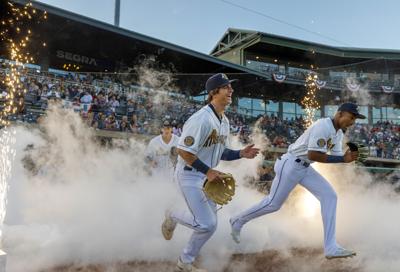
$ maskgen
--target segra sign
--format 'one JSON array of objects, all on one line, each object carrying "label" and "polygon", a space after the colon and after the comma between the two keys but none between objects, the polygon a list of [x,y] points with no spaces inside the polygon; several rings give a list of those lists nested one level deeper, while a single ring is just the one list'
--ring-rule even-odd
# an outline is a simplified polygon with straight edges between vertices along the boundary
[{"label": "segra sign", "polygon": [[59,58],[68,60],[73,61],[77,63],[79,63],[97,66],[97,63],[95,58],[93,58],[73,53],[60,50],[57,50],[56,52],[56,56]]}]

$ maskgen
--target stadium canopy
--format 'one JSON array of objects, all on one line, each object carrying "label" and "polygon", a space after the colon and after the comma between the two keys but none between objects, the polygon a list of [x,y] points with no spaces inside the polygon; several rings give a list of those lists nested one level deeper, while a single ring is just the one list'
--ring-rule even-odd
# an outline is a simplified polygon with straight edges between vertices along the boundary
[{"label": "stadium canopy", "polygon": [[261,56],[270,56],[274,59],[278,59],[282,63],[301,64],[305,67],[310,67],[310,65],[320,68],[341,66],[350,67],[357,64],[357,69],[366,71],[384,71],[390,65],[400,68],[400,50],[359,48],[345,47],[337,47],[296,39],[286,37],[257,31],[229,28],[211,51],[210,55],[224,59],[229,59],[228,53],[236,49],[240,49],[239,54],[235,54],[243,59],[236,59],[235,63],[239,63],[243,65],[245,60],[244,55],[250,53]]},{"label": "stadium canopy", "polygon": [[[400,104],[400,50],[355,48],[347,47],[337,47],[295,39],[257,31],[229,28],[211,51],[210,55],[263,73],[274,79],[275,73],[287,75],[285,79],[280,85],[273,85],[274,92],[281,101],[299,101],[304,95],[305,74],[312,70],[318,73],[321,80],[327,83],[317,94],[317,99],[322,104],[336,104],[341,100],[348,100],[357,95],[349,88],[355,79],[363,92],[368,92],[370,96],[363,104],[372,104],[376,106],[383,106],[392,105],[396,107]],[[389,88],[391,93],[385,92]]]},{"label": "stadium canopy", "polygon": [[[226,73],[231,78],[237,78],[241,81],[234,86],[236,97],[248,97],[266,100],[294,102],[299,103],[305,95],[304,79],[296,80],[287,79],[282,84],[273,79],[270,74],[247,67],[244,62],[246,54],[270,55],[274,58],[278,57],[294,61],[301,65],[307,65],[313,63],[324,67],[332,65],[339,65],[362,61],[369,57],[383,56],[379,50],[371,52],[360,49],[349,50],[322,45],[281,37],[260,32],[230,29],[228,31],[209,55],[198,52],[132,31],[125,29],[35,1],[31,1],[36,9],[48,12],[48,18],[45,23],[33,24],[31,29],[34,35],[32,40],[37,42],[31,46],[31,52],[42,69],[53,68],[62,70],[69,65],[74,65],[79,68],[79,72],[98,72],[115,73],[124,82],[140,83],[138,67],[143,67],[143,63],[156,70],[168,71],[173,78],[176,89],[187,94],[196,95],[203,93],[205,80],[212,74],[220,72]],[[335,99],[343,94],[341,87],[335,88],[330,87],[321,90],[317,97],[321,104],[337,103]],[[398,51],[386,51],[385,56],[393,61],[397,61]],[[7,58],[8,52],[3,43],[0,47],[0,57]],[[10,0],[19,5],[25,5],[29,0]],[[46,42],[47,46],[43,47],[41,42]],[[383,67],[380,63],[377,68]],[[372,67],[370,62],[367,67]]]},{"label": "stadium canopy", "polygon": [[[47,11],[48,17],[46,22],[39,24],[32,24],[33,40],[38,42],[30,46],[38,65],[45,69],[49,68],[62,69],[67,65],[72,64],[79,66],[79,72],[96,72],[121,73],[132,72],[128,75],[123,76],[133,81],[137,78],[137,70],[133,68],[146,62],[151,68],[166,70],[170,72],[175,81],[175,85],[178,89],[194,95],[203,92],[205,80],[212,74],[220,72],[226,73],[230,78],[238,78],[241,82],[234,87],[238,95],[253,93],[253,89],[259,92],[269,92],[269,86],[274,83],[267,79],[262,73],[198,52],[119,27],[38,2],[30,1],[37,10]],[[4,44],[0,49],[0,56],[6,59],[8,54]],[[14,4],[25,5],[28,1],[26,0],[12,0]],[[42,41],[47,43],[47,47],[42,47]]]}]

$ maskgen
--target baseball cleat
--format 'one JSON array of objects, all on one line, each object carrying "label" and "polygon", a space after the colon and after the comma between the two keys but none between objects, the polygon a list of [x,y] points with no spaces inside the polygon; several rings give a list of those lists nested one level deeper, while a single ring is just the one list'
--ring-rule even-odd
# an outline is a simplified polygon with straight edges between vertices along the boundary
[{"label": "baseball cleat", "polygon": [[207,272],[207,270],[203,269],[197,268],[190,263],[187,264],[182,262],[179,257],[175,271],[178,272]]},{"label": "baseball cleat", "polygon": [[324,256],[328,259],[343,258],[353,257],[356,256],[356,252],[354,252],[354,251],[342,248],[338,248],[333,254],[331,254]]},{"label": "baseball cleat", "polygon": [[238,244],[240,243],[240,231],[236,230],[233,228],[232,219],[230,219],[231,231],[231,235],[233,240]]},{"label": "baseball cleat", "polygon": [[167,240],[171,240],[175,229],[177,224],[172,218],[170,212],[168,211],[166,211],[165,216],[165,218],[162,224],[161,229],[163,235],[166,241]]}]

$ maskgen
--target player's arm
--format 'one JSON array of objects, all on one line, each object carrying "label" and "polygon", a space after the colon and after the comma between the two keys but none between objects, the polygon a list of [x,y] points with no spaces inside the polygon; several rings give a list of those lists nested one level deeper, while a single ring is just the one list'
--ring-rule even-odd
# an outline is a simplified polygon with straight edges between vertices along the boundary
[{"label": "player's arm", "polygon": [[148,145],[145,151],[145,160],[150,166],[154,168],[157,167],[157,163],[155,159],[155,151],[153,147],[154,147],[153,140],[151,140]]},{"label": "player's arm", "polygon": [[221,160],[227,161],[231,161],[240,159],[241,157],[240,152],[242,151],[240,150],[234,150],[227,148],[225,148],[221,156]]},{"label": "player's arm", "polygon": [[182,149],[178,148],[177,147],[178,154],[186,163],[187,164],[194,168],[198,171],[204,173],[207,177],[207,179],[211,181],[220,179],[220,176],[224,174],[223,173],[219,171],[212,169],[209,167],[199,159],[196,155]]},{"label": "player's arm", "polygon": [[356,160],[358,156],[357,152],[352,152],[348,149],[345,154],[337,156],[333,155],[329,155],[325,153],[323,153],[319,151],[309,150],[307,155],[309,160],[322,163],[348,163]]},{"label": "player's arm", "polygon": [[152,158],[153,157],[147,156],[146,157],[146,161],[151,167],[155,168],[159,165],[157,165],[157,161]]},{"label": "player's arm", "polygon": [[182,149],[178,148],[177,147],[177,151],[178,155],[186,162],[186,164],[193,166],[191,165],[199,158],[196,155]]},{"label": "player's arm", "polygon": [[[252,159],[257,156],[260,150],[259,148],[255,148],[253,143],[251,144],[242,149],[238,150],[233,150],[229,148],[228,148],[226,144],[223,152],[221,156],[221,160],[227,161],[231,161],[240,159],[241,158],[245,158]],[[228,146],[230,142],[230,140],[229,136],[227,140]]]},{"label": "player's arm", "polygon": [[343,155],[339,153],[332,155],[327,154],[328,150],[327,141],[328,143],[329,134],[327,134],[327,130],[322,126],[317,124],[311,128],[308,146],[308,151],[307,156],[309,160],[322,163],[347,163],[356,160],[358,156],[358,152],[350,152],[349,150]]},{"label": "player's arm", "polygon": [[240,150],[233,150],[225,147],[221,157],[221,160],[229,161],[236,160],[242,158],[246,158],[251,159],[257,156],[260,150],[259,148],[254,148],[254,144],[250,145],[249,145],[244,148]]}]

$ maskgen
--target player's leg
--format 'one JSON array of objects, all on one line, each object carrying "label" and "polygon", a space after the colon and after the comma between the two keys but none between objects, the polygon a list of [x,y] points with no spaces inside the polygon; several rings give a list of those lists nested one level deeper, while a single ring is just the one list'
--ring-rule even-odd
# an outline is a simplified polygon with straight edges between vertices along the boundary
[{"label": "player's leg", "polygon": [[279,210],[282,205],[287,198],[289,194],[301,179],[304,172],[304,169],[298,169],[294,160],[293,157],[283,156],[282,159],[277,160],[274,168],[276,175],[272,183],[272,186],[269,195],[262,199],[262,201],[250,208],[244,211],[238,215],[231,218],[230,222],[232,227],[232,235],[234,240],[238,242],[235,236],[239,234],[242,226],[251,220],[263,215]]},{"label": "player's leg", "polygon": [[215,203],[208,199],[205,195],[200,185],[203,183],[203,176],[189,171],[177,171],[176,176],[180,188],[185,200],[188,209],[184,210],[171,212],[170,217],[173,221],[188,227],[194,230],[189,242],[185,248],[180,258],[181,262],[188,264],[193,262],[195,258],[204,244],[212,235],[215,231],[217,224],[216,207]]},{"label": "player's leg", "polygon": [[334,190],[327,180],[323,177],[313,168],[309,167],[306,175],[300,183],[303,186],[308,190],[319,200],[321,207],[321,213],[323,222],[324,232],[324,249],[326,255],[332,253],[337,249],[336,238],[336,216],[337,196]]},{"label": "player's leg", "polygon": [[203,245],[206,243],[215,231],[217,226],[217,217],[215,204],[207,199],[202,189],[194,187],[181,186],[181,188],[190,212],[175,212],[171,215],[177,222],[193,229],[194,231],[188,243],[180,257],[180,260],[184,263],[192,263],[195,259]]},{"label": "player's leg", "polygon": [[[185,171],[176,171],[175,177],[186,204],[188,208],[180,210],[175,210],[170,213],[171,218],[175,221],[190,228],[195,229],[199,227],[199,219],[204,221],[203,217],[204,218],[208,219],[213,212],[214,208],[210,203],[207,198],[202,189],[202,184],[204,183],[203,176],[197,173],[189,171]],[[198,214],[204,211],[204,214]]]},{"label": "player's leg", "polygon": [[[182,211],[176,210],[176,207],[172,208],[172,207],[165,211],[165,217],[161,227],[162,234],[166,240],[171,240],[173,236],[176,226],[178,222],[176,216],[173,214],[177,214],[179,218],[187,218],[185,222],[189,221],[192,216],[192,215],[188,209],[180,210]],[[176,171],[179,173],[173,172],[175,173],[170,173],[172,177],[174,189],[178,191],[182,192],[180,184],[179,179],[183,179],[180,176],[179,172],[181,171]],[[167,176],[167,173],[163,173],[164,176]]]}]

